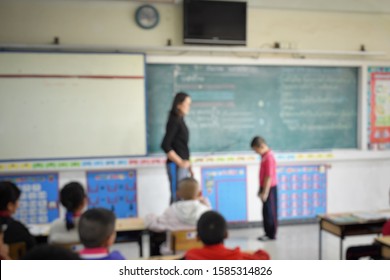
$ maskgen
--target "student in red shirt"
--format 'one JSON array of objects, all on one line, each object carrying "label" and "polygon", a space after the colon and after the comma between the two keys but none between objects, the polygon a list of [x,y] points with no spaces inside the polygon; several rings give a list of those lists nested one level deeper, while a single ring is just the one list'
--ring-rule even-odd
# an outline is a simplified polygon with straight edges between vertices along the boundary
[{"label": "student in red shirt", "polygon": [[269,260],[270,258],[269,254],[265,251],[261,250],[251,253],[242,252],[239,248],[231,249],[224,247],[223,240],[228,236],[226,221],[222,215],[214,211],[206,211],[199,219],[197,223],[197,231],[198,237],[204,245],[204,247],[192,249],[186,252],[184,259],[189,260]]},{"label": "student in red shirt", "polygon": [[277,227],[278,223],[277,218],[277,188],[276,165],[276,161],[272,151],[268,146],[265,140],[261,136],[257,136],[252,139],[251,147],[257,154],[261,155],[261,161],[259,175],[259,188],[258,195],[260,199],[263,203],[262,216],[263,214],[263,222],[265,233],[265,235],[257,238],[262,241],[272,240],[276,239]]}]

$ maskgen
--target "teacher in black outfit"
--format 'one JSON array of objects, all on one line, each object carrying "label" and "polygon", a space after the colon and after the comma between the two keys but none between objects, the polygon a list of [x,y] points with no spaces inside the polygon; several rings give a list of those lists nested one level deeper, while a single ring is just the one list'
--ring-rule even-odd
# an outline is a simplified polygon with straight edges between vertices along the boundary
[{"label": "teacher in black outfit", "polygon": [[183,92],[178,92],[173,101],[172,107],[169,113],[165,135],[162,142],[161,147],[167,155],[167,170],[170,183],[171,197],[171,203],[177,200],[177,190],[178,182],[182,179],[193,175],[189,159],[190,157],[190,153],[188,145],[189,139],[189,132],[183,118],[189,113],[191,104],[191,99],[189,95]]}]

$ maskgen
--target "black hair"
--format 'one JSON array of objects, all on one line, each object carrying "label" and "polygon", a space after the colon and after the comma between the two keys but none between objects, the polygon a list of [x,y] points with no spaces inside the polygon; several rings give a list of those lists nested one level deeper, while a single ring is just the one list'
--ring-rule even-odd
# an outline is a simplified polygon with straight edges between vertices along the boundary
[{"label": "black hair", "polygon": [[256,136],[252,139],[251,144],[251,148],[256,147],[260,147],[265,144],[266,144],[266,143],[265,139],[260,136]]},{"label": "black hair", "polygon": [[21,193],[20,189],[12,182],[10,181],[0,181],[0,211],[8,210],[7,209],[8,203],[16,203],[17,200],[19,200]]},{"label": "black hair", "polygon": [[87,248],[92,248],[101,247],[106,240],[111,236],[115,229],[115,222],[116,218],[114,213],[108,209],[102,208],[94,208],[88,210],[82,214],[79,221],[78,230],[81,243]]},{"label": "black hair", "polygon": [[203,243],[207,245],[211,245],[223,243],[227,233],[227,225],[226,221],[222,215],[215,211],[208,211],[203,213],[199,219],[197,223],[197,230],[198,236]]},{"label": "black hair", "polygon": [[70,182],[63,187],[60,193],[60,200],[62,204],[66,209],[67,211],[65,219],[66,221],[66,228],[69,230],[74,228],[75,226],[73,218],[73,215],[76,210],[79,209],[83,202],[86,196],[84,189],[80,183],[76,182]]},{"label": "black hair", "polygon": [[170,112],[170,116],[171,115],[178,117],[180,116],[179,112],[177,108],[178,105],[184,102],[184,100],[188,97],[190,97],[187,93],[183,92],[177,92],[174,98]]},{"label": "black hair", "polygon": [[36,246],[29,251],[24,255],[23,260],[81,260],[81,259],[78,254],[66,248],[54,245],[45,244],[43,245]]}]

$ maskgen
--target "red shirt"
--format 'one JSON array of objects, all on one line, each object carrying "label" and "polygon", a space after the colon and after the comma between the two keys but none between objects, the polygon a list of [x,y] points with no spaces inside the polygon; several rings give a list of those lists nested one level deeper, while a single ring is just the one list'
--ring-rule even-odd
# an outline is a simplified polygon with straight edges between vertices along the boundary
[{"label": "red shirt", "polygon": [[264,187],[264,182],[266,177],[271,177],[271,187],[275,187],[277,185],[276,168],[276,161],[272,151],[268,150],[264,155],[262,155],[259,174],[259,179],[260,187]]},{"label": "red shirt", "polygon": [[388,220],[384,225],[382,228],[382,233],[384,236],[389,235],[390,235],[390,220]]},{"label": "red shirt", "polygon": [[259,250],[254,253],[250,253],[242,252],[239,248],[231,249],[227,248],[222,244],[210,245],[206,245],[202,248],[191,249],[186,253],[184,258],[187,260],[269,260],[270,258],[269,254],[265,251]]}]

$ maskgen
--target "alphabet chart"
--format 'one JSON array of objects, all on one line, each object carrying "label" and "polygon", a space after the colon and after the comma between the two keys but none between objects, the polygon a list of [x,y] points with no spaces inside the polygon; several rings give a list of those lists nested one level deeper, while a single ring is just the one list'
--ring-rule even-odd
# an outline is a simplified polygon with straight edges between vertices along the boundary
[{"label": "alphabet chart", "polygon": [[101,207],[109,209],[115,213],[117,218],[137,217],[137,198],[136,175],[136,170],[128,170],[106,171],[87,172],[88,197],[89,199],[88,207],[91,208]]}]

